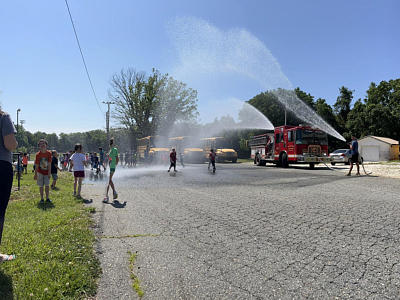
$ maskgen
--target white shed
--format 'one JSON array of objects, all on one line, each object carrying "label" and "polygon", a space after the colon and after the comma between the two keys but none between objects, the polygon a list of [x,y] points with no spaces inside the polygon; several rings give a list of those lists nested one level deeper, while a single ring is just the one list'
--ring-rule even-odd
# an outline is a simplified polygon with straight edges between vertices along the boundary
[{"label": "white shed", "polygon": [[399,141],[394,140],[390,138],[381,137],[373,136],[367,136],[357,141],[359,144],[359,151],[365,162],[366,161],[386,161],[390,160],[399,159]]}]

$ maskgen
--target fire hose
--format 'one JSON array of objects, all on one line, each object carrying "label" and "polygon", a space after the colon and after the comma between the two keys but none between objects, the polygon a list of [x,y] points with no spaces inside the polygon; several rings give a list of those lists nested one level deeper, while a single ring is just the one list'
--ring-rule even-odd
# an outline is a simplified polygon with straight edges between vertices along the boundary
[{"label": "fire hose", "polygon": [[[365,169],[363,160],[362,159],[361,164],[362,168],[366,176],[368,176],[372,174],[372,172],[367,172]],[[329,169],[333,171],[335,171],[340,172],[340,171],[333,168],[329,166],[324,162],[322,163]]]}]

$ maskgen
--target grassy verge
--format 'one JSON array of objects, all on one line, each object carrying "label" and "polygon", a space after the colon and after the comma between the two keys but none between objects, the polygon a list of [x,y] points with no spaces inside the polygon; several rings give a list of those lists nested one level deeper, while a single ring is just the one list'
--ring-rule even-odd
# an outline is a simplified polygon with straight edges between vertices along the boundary
[{"label": "grassy verge", "polygon": [[140,282],[138,276],[134,274],[134,265],[136,260],[137,254],[135,253],[128,252],[129,256],[129,262],[130,272],[131,272],[130,276],[132,280],[132,288],[135,290],[139,297],[140,298],[144,295],[144,291],[141,289]]},{"label": "grassy verge", "polygon": [[[59,189],[50,193],[53,204],[39,205],[40,195],[32,174],[28,169],[28,174],[23,176],[20,192],[13,190],[7,211],[1,249],[2,253],[12,253],[17,255],[16,260],[0,264],[0,299],[88,299],[95,295],[97,286],[96,281],[101,271],[100,266],[93,249],[94,235],[90,228],[91,224],[90,211],[84,208],[81,202],[76,200],[72,195],[73,179],[71,174],[66,172],[60,173],[57,185]],[[18,181],[14,179],[14,187]]]}]

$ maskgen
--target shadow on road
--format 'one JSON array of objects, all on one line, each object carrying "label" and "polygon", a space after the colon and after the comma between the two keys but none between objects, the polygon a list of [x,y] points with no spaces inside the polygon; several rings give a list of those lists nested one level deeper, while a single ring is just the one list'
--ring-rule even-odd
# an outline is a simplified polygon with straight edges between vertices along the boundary
[{"label": "shadow on road", "polygon": [[115,208],[125,208],[127,202],[125,201],[122,203],[117,200],[114,200],[111,204],[110,202],[111,206],[113,206]]},{"label": "shadow on road", "polygon": [[78,200],[85,204],[89,204],[93,203],[93,200],[91,199],[82,198],[78,199]]}]

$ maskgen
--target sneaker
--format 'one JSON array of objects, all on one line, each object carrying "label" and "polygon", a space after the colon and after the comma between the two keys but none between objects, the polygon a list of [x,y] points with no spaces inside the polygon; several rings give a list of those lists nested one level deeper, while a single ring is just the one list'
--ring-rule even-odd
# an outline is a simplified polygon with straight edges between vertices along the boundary
[{"label": "sneaker", "polygon": [[46,201],[46,203],[52,203],[52,201],[48,198]]},{"label": "sneaker", "polygon": [[118,194],[119,193],[115,192],[113,194],[113,199],[117,199],[118,198]]},{"label": "sneaker", "polygon": [[170,170],[167,170],[167,172],[170,172]]},{"label": "sneaker", "polygon": [[44,204],[44,199],[41,199],[39,203],[40,204]]},{"label": "sneaker", "polygon": [[103,199],[103,203],[108,203],[109,199],[109,197],[107,196]]},{"label": "sneaker", "polygon": [[179,172],[176,170],[174,170],[174,172]]}]

